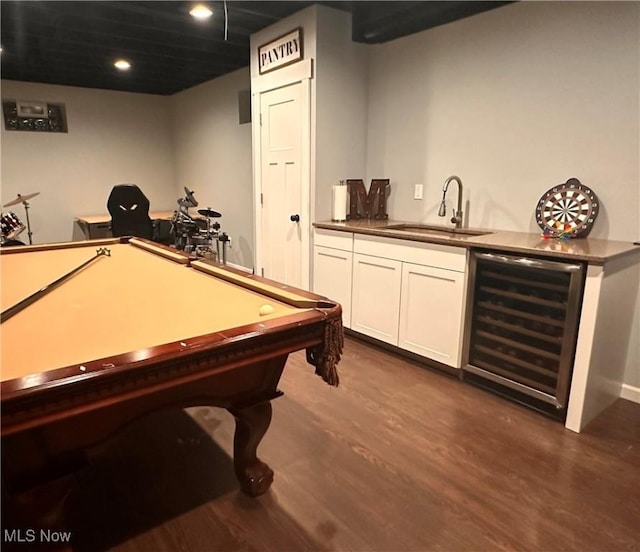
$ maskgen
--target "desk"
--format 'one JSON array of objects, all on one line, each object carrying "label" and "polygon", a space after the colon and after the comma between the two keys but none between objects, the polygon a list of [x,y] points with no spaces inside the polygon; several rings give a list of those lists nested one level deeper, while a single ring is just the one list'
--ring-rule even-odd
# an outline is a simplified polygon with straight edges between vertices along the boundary
[{"label": "desk", "polygon": [[[337,386],[336,366],[342,347],[341,306],[322,297],[228,268],[197,261],[180,252],[137,237],[39,246],[5,248],[1,251],[2,311],[94,256],[98,247],[108,247],[112,256],[101,256],[66,282],[2,324],[1,339],[2,472],[5,485],[23,503],[37,482],[39,505],[43,500],[43,488],[56,485],[80,466],[85,452],[131,421],[161,408],[209,405],[225,408],[236,418],[233,465],[242,490],[253,496],[266,492],[272,481],[274,472],[257,457],[257,447],[270,425],[272,399],[282,395],[277,386],[289,353],[306,348],[308,358],[324,381]],[[263,305],[267,305],[274,311],[264,315]]]},{"label": "desk", "polygon": [[[82,231],[86,239],[99,239],[111,237],[111,232],[110,228],[111,220],[111,216],[107,214],[102,215],[84,215],[75,218],[75,221]],[[149,216],[155,227],[159,221],[171,221],[175,211],[150,211]],[[193,218],[201,218],[199,214],[195,214]]]}]

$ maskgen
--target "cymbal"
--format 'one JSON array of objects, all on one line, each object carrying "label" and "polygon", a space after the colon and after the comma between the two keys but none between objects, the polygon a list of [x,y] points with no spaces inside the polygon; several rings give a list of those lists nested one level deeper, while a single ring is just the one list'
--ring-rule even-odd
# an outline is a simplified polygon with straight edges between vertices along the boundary
[{"label": "cymbal", "polygon": [[198,205],[198,201],[196,200],[194,196],[194,192],[190,190],[185,186],[184,188],[186,195],[186,199],[191,203],[194,208]]},{"label": "cymbal", "polygon": [[218,218],[222,216],[220,212],[214,211],[210,209],[201,209],[197,212],[201,215],[205,217]]},{"label": "cymbal", "polygon": [[40,192],[37,192],[25,195],[17,194],[17,198],[3,205],[3,207],[7,207],[19,204],[29,200],[36,196],[40,194]]}]

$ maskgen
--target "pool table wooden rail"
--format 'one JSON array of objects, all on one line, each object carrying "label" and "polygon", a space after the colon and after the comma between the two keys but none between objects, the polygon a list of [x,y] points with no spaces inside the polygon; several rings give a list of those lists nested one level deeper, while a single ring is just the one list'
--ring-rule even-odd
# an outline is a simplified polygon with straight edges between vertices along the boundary
[{"label": "pool table wooden rail", "polygon": [[[74,366],[61,368],[31,376],[5,381],[1,383],[2,407],[2,436],[7,435],[76,414],[86,403],[90,409],[97,409],[96,399],[109,401],[130,393],[142,395],[151,393],[149,386],[161,386],[167,381],[171,386],[178,382],[202,378],[209,373],[221,373],[236,368],[237,364],[250,359],[265,359],[312,347],[321,343],[324,337],[324,328],[309,324],[317,322],[310,313],[299,313],[290,317],[287,326],[276,326],[276,321],[266,321],[260,326],[254,324],[146,349],[143,356],[137,351],[83,363],[82,367]],[[283,335],[282,329],[289,331]]]}]

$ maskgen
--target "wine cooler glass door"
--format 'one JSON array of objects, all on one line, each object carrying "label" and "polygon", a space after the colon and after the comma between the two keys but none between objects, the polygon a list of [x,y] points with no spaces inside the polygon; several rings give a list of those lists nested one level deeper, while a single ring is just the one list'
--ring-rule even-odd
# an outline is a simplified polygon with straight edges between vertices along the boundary
[{"label": "wine cooler glass door", "polygon": [[475,383],[561,419],[565,418],[575,350],[585,270],[582,264],[513,256],[490,252],[477,251],[472,254],[470,275],[472,284],[464,354],[466,361],[463,367],[465,380]]}]

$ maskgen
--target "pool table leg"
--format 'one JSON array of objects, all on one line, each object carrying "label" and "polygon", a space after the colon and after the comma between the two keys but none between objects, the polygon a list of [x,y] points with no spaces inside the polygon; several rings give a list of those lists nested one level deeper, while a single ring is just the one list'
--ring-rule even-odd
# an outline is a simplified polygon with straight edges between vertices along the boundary
[{"label": "pool table leg", "polygon": [[258,496],[267,491],[273,480],[274,471],[257,457],[257,448],[269,427],[272,416],[272,407],[269,400],[249,407],[229,410],[235,418],[236,426],[234,441],[234,470],[243,491],[250,496]]}]

